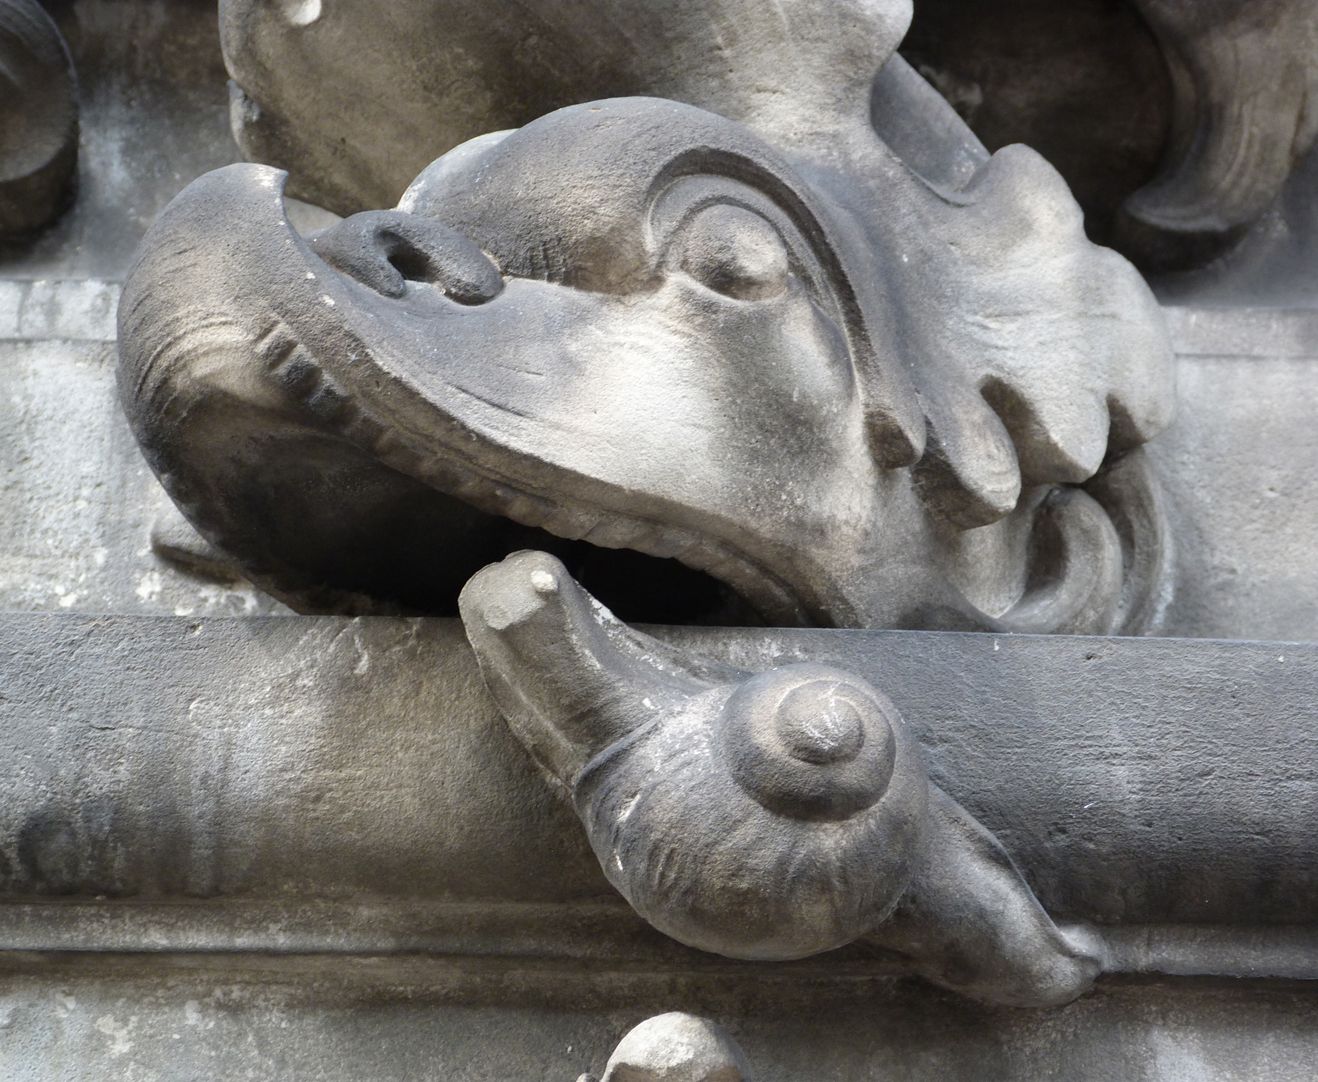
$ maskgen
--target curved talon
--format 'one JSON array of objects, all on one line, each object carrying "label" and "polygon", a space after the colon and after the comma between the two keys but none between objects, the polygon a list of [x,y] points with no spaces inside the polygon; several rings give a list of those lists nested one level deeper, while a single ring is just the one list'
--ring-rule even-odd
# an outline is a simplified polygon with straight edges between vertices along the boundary
[{"label": "curved talon", "polygon": [[693,658],[623,625],[576,584],[556,558],[524,551],[479,572],[463,590],[459,609],[488,686],[513,731],[541,766],[568,792],[605,874],[635,909],[662,932],[699,949],[747,959],[789,959],[831,949],[864,935],[909,957],[926,977],[981,999],[1011,1004],[1045,1005],[1067,1001],[1087,988],[1102,966],[1099,953],[1052,923],[996,840],[953,800],[928,782],[916,743],[891,703],[864,680],[831,666],[803,662],[755,674]]}]

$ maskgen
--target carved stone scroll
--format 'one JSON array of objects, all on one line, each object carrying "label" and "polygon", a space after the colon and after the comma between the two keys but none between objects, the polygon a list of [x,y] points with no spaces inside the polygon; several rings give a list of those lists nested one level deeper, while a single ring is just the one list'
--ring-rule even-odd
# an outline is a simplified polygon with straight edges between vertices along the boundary
[{"label": "carved stone scroll", "polygon": [[1139,222],[1187,239],[1237,236],[1273,206],[1292,171],[1318,136],[1318,5],[1306,0],[1137,0],[1137,5],[1160,39],[1173,82],[1173,129],[1160,175],[1130,197],[1126,208]]}]

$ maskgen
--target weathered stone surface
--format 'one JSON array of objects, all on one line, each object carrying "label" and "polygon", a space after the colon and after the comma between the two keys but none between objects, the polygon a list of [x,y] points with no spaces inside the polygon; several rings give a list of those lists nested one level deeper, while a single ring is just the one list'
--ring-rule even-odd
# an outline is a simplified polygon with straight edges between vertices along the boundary
[{"label": "weathered stone surface", "polygon": [[711,980],[650,984],[636,975],[526,968],[493,976],[437,964],[425,978],[401,966],[366,958],[241,967],[106,958],[100,966],[8,958],[0,1004],[0,1067],[13,1082],[99,1082],[119,1075],[157,1082],[216,1077],[401,1082],[438,1078],[475,1082],[570,1082],[584,1070],[599,1075],[621,1035],[651,1014],[680,1007],[720,1020],[742,1045],[754,1082],[812,1082],[821,1078],[895,1080],[899,1082],[1032,1082],[1059,1076],[1084,1082],[1247,1082],[1310,1082],[1315,1051],[1314,997],[1303,988],[1232,984],[1179,986],[1172,990],[1126,983],[1053,1012],[983,1008],[913,984],[868,983],[788,988]]},{"label": "weathered stone surface", "polygon": [[[181,571],[179,548],[203,543],[181,518],[146,467],[115,404],[113,329],[119,287],[106,281],[0,281],[0,502],[0,605],[9,609],[241,614],[272,611],[278,606],[229,570],[212,566],[205,578]],[[159,558],[160,543],[172,529],[171,560]]]},{"label": "weathered stone surface", "polygon": [[193,175],[231,160],[236,152],[224,122],[223,63],[213,47],[216,31],[214,5],[196,0],[94,0],[72,4],[50,4],[50,11],[67,39],[82,89],[75,201],[54,224],[21,245],[0,249],[0,269],[19,278],[117,278],[125,272],[134,247],[153,216]]},{"label": "weathered stone surface", "polygon": [[922,1079],[1038,1079],[1064,1054],[1072,1078],[1241,1078],[1306,1079],[1314,1052],[1312,995],[1257,981],[1318,973],[1311,733],[1318,654],[1311,646],[897,633],[660,631],[671,643],[750,668],[811,659],[879,677],[926,748],[932,775],[1000,836],[1051,910],[1103,924],[1114,969],[1137,974],[1249,976],[1226,986],[1113,982],[1054,1014],[977,1007],[901,980],[892,956],[863,945],[791,965],[735,963],[684,949],[653,932],[616,902],[585,845],[487,699],[459,629],[452,621],[168,619],[0,615],[0,713],[12,768],[0,777],[0,841],[4,878],[0,1067],[15,1080],[91,1082],[114,1072],[164,1079],[192,1072],[336,1078],[568,1078],[600,1071],[623,1030],[657,1010],[696,1010],[729,1026],[744,1046],[754,1078],[794,1082],[826,1073]]},{"label": "weathered stone surface", "polygon": [[[279,902],[305,942],[322,941],[333,921],[304,898],[339,903],[499,899],[539,905],[613,898],[569,807],[556,801],[490,703],[456,622],[337,618],[240,620],[3,614],[0,712],[15,767],[0,779],[7,896],[11,901],[110,895],[131,906],[181,897]],[[891,633],[663,630],[664,639],[748,669],[810,659],[878,679],[923,746],[932,778],[1001,838],[1051,913],[1102,924],[1307,925],[1318,889],[1314,849],[1313,686],[1318,658],[1313,645]],[[14,945],[36,949],[48,934],[66,949],[97,926],[63,927],[57,921]],[[256,908],[248,942],[274,944],[270,912]],[[187,944],[188,910],[163,943]]]},{"label": "weathered stone surface", "polygon": [[[74,199],[59,218],[39,232],[0,245],[0,286],[31,280],[116,282],[126,274],[139,239],[162,208],[195,176],[234,161],[239,152],[229,131],[224,66],[217,45],[217,15],[214,0],[53,0],[45,6],[67,40],[81,88],[79,140]],[[302,221],[324,225],[336,217],[316,208],[295,206],[293,212]]]},{"label": "weathered stone surface", "polygon": [[1312,311],[1171,309],[1169,313],[1178,352],[1178,389],[1183,405],[1173,429],[1147,450],[1159,470],[1176,544],[1176,583],[1165,614],[1164,633],[1231,638],[1318,640],[1318,568],[1312,539],[1318,532],[1318,495],[1312,482],[1318,463],[1318,430],[1312,422],[1318,403],[1318,320]]}]

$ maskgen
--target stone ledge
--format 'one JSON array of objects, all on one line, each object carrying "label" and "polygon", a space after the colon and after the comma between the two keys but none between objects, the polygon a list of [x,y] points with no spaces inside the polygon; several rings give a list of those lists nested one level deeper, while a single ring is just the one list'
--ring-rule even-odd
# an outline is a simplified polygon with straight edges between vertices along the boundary
[{"label": "stone ledge", "polygon": [[1164,307],[1176,354],[1183,357],[1256,358],[1267,360],[1298,359],[1318,359],[1318,309],[1237,307],[1169,307]]},{"label": "stone ledge", "polygon": [[[105,896],[148,903],[192,898],[349,901],[581,903],[612,897],[570,810],[555,798],[489,703],[460,628],[454,621],[285,617],[247,620],[0,614],[0,723],[7,735],[8,768],[0,777],[0,898],[12,901]],[[661,636],[752,669],[809,658],[850,667],[888,692],[921,740],[933,776],[1004,842],[1051,913],[1106,925],[1211,924],[1236,927],[1312,925],[1318,893],[1318,802],[1317,645],[914,633],[660,629]]]},{"label": "stone ledge", "polygon": [[[579,970],[585,963],[597,977],[605,972],[638,981],[702,975],[715,979],[747,978],[776,982],[843,982],[904,977],[910,968],[898,957],[864,942],[791,963],[752,963],[727,959],[686,948],[655,931],[621,902],[586,902],[551,905],[487,902],[368,901],[338,902],[225,899],[221,901],[152,902],[81,900],[0,903],[0,971],[25,968],[23,956],[90,955],[112,958],[150,954],[162,966],[191,964],[186,959],[206,956],[209,964],[243,968],[268,955],[314,969],[338,956],[405,963],[415,980],[425,981],[428,966],[445,975],[456,965],[527,965],[549,972]],[[1195,978],[1271,981],[1318,980],[1318,926],[1251,927],[1216,925],[1130,925],[1102,929],[1111,954],[1105,984],[1124,977]]]}]

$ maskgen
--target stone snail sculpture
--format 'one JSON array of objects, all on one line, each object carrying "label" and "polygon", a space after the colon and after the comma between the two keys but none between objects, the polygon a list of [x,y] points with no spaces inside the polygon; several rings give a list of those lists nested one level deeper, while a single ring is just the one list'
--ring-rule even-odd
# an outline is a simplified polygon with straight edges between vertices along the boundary
[{"label": "stone snail sculpture", "polygon": [[838,947],[861,938],[906,955],[918,971],[938,983],[989,1002],[1038,1006],[1065,1003],[1087,989],[1102,967],[1102,945],[1087,929],[1062,930],[1048,917],[994,837],[928,779],[918,745],[893,704],[865,680],[835,667],[803,662],[753,674],[688,656],[622,624],[571,580],[556,558],[524,551],[478,573],[461,593],[461,615],[488,686],[515,735],[574,806],[605,875],[637,912],[659,930],[692,947],[740,959],[789,961]]}]

